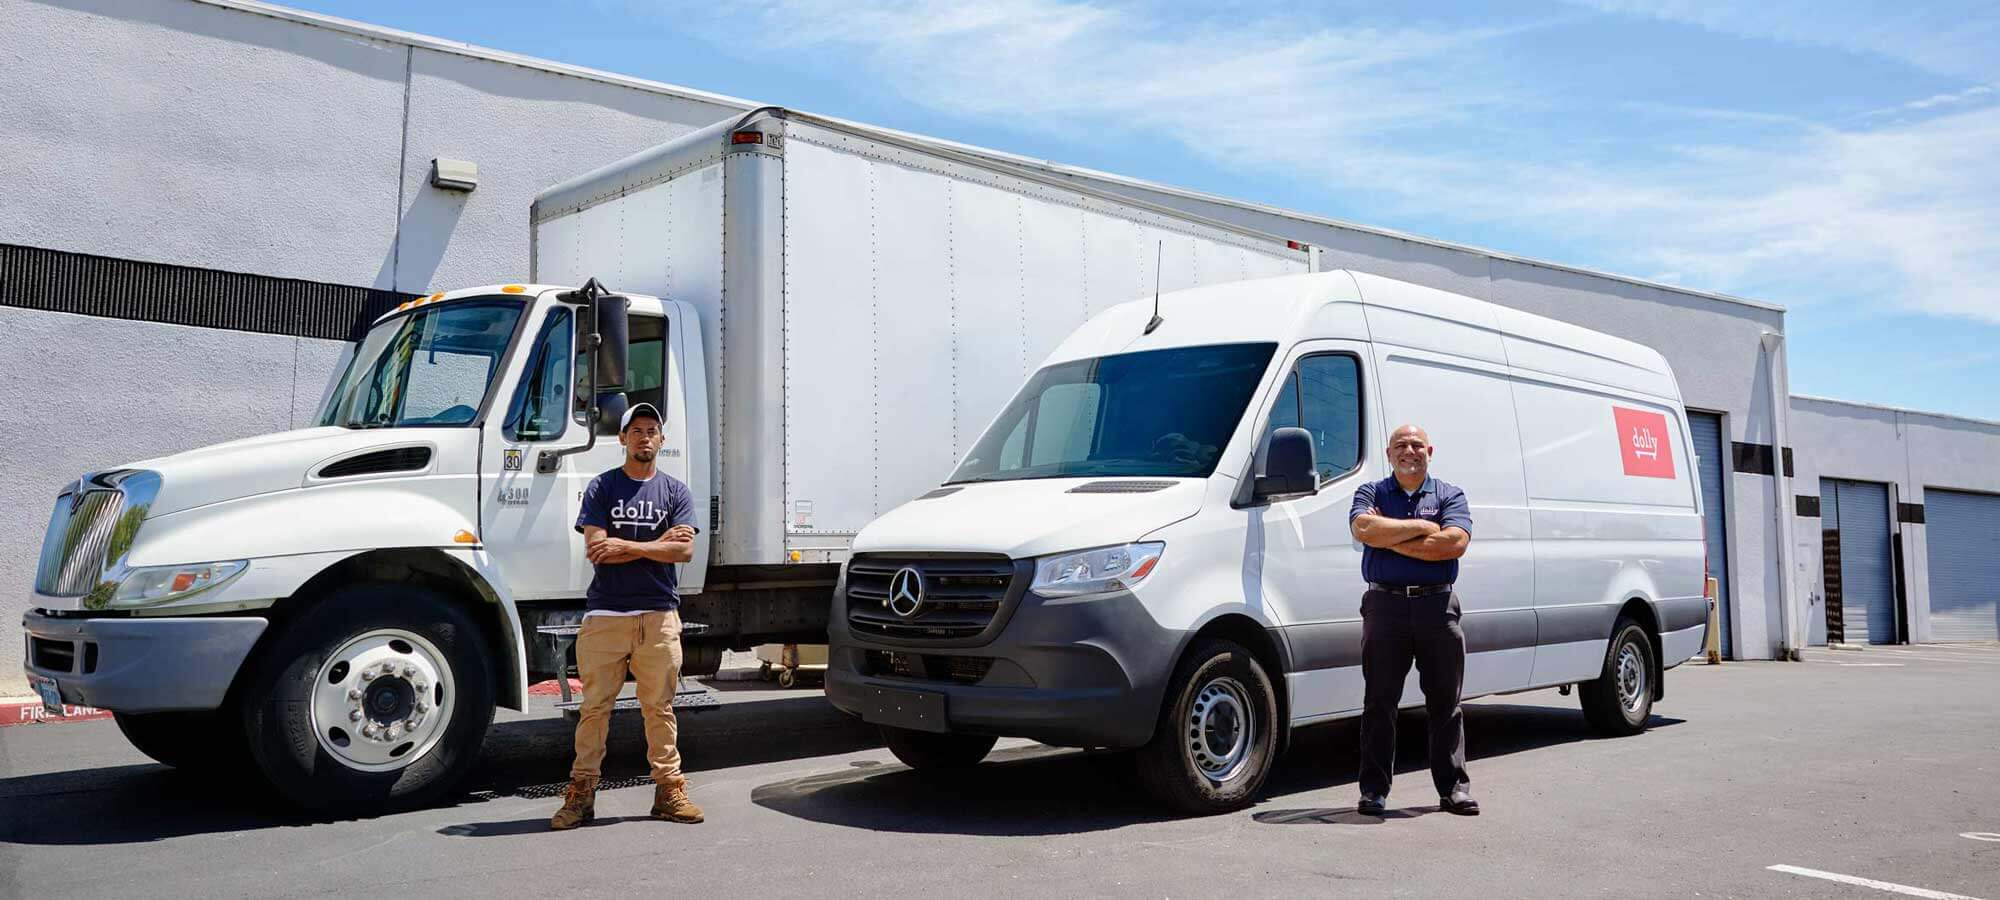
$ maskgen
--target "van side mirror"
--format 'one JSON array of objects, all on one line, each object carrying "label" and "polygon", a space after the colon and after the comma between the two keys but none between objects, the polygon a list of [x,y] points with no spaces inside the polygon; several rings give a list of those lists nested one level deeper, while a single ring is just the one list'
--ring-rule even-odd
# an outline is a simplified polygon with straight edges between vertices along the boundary
[{"label": "van side mirror", "polygon": [[1260,502],[1314,495],[1318,489],[1314,441],[1309,432],[1302,428],[1288,427],[1275,430],[1267,439],[1265,474],[1254,478],[1253,499]]}]

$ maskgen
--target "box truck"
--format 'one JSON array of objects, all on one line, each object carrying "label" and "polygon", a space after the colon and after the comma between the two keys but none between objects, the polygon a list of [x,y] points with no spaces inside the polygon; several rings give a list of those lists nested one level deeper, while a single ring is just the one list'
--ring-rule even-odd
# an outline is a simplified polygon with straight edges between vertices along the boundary
[{"label": "box truck", "polygon": [[[1390,430],[1410,422],[1427,429],[1436,448],[1431,472],[1466,491],[1474,520],[1456,584],[1466,651],[1466,696],[1578,684],[1589,723],[1614,735],[1643,729],[1668,669],[1700,651],[1707,619],[1701,498],[1676,379],[1659,352],[1627,341],[1470,298],[1366,274],[1337,271],[1192,289],[1112,307],[1080,327],[1049,355],[939,487],[874,520],[855,538],[832,621],[827,693],[836,706],[880,725],[889,748],[913,768],[973,765],[1004,735],[1066,746],[1130,749],[1149,788],[1177,810],[1208,814],[1250,804],[1293,728],[1359,714],[1362,704],[1361,546],[1350,532],[1350,506],[1358,487],[1386,476]],[[1412,672],[1402,702],[1423,703]]]},{"label": "box truck", "polygon": [[687,643],[688,673],[713,672],[725,647],[823,640],[838,568],[862,525],[940,481],[1036,362],[1088,316],[1138,294],[1308,270],[1308,251],[1284,240],[1057,183],[992,162],[854,126],[767,108],[689,134],[544,191],[532,205],[529,280],[418,297],[380,318],[358,343],[312,428],[240,440],[85,475],[59,492],[44,540],[27,630],[29,678],[46,701],[112,709],[124,734],[155,760],[201,770],[249,763],[298,803],[356,813],[421,803],[447,789],[474,761],[496,706],[524,709],[530,682],[564,670],[536,630],[576,622],[591,572],[573,526],[583,485],[622,460],[614,422],[632,402],[653,402],[667,417],[659,465],[708,504],[694,560],[683,566],[684,617],[708,628]]}]

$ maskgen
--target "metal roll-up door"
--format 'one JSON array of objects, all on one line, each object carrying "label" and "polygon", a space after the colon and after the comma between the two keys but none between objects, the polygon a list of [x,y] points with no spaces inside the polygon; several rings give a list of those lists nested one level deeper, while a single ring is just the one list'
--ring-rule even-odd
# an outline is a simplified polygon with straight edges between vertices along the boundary
[{"label": "metal roll-up door", "polygon": [[[1827,587],[1829,604],[1837,597],[1840,603],[1839,626],[1840,639],[1847,643],[1895,643],[1897,630],[1887,488],[1885,484],[1827,479],[1822,482],[1822,523],[1830,533],[1829,552],[1837,556],[1837,581]],[[1829,639],[1833,639],[1835,623],[1829,622]]]},{"label": "metal roll-up door", "polygon": [[1924,524],[1928,555],[1931,637],[1938,641],[2000,641],[2000,496],[1926,488],[1924,496]]},{"label": "metal roll-up door", "polygon": [[1725,494],[1726,467],[1721,416],[1716,414],[1688,412],[1689,426],[1699,464],[1699,477],[1703,506],[1709,575],[1718,580],[1718,616],[1720,624],[1720,649],[1725,656],[1733,656],[1729,588]]}]

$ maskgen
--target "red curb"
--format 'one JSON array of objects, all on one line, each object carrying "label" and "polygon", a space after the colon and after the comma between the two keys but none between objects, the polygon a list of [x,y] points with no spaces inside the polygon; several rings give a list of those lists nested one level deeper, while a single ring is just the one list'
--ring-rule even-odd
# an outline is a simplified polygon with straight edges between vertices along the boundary
[{"label": "red curb", "polygon": [[109,711],[86,706],[64,705],[64,716],[56,716],[46,712],[39,701],[19,702],[0,702],[0,727],[42,723],[57,724],[108,718],[113,714]]},{"label": "red curb", "polygon": [[[528,689],[529,694],[535,696],[541,696],[560,695],[560,686],[556,680],[547,680],[531,685]],[[582,682],[578,679],[572,677],[569,681],[573,694],[580,694],[582,690]]]}]

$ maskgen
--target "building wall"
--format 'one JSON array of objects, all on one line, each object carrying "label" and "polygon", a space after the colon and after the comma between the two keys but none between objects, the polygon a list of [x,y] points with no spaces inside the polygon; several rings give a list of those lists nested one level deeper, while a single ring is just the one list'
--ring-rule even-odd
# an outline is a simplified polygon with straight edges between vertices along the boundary
[{"label": "building wall", "polygon": [[[1796,494],[1817,498],[1822,477],[1888,483],[1893,504],[1922,504],[1926,487],[2000,493],[2000,423],[1975,420],[1810,397],[1792,397],[1792,438],[1797,449]],[[1932,640],[1925,526],[1908,513],[1892,520],[1892,533],[1901,535],[1909,635],[1916,643]],[[1816,643],[1824,640],[1824,586],[1819,516],[1798,515],[1797,542],[1801,564],[1794,573]]]}]

